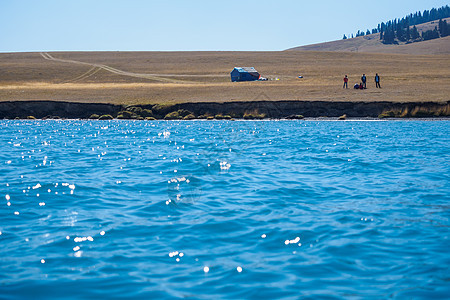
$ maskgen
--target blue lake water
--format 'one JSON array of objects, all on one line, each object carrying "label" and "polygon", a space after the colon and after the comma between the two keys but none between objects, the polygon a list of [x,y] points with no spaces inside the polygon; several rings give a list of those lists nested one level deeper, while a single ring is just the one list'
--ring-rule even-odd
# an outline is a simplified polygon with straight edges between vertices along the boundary
[{"label": "blue lake water", "polygon": [[50,121],[0,121],[0,299],[117,298],[167,299],[174,298],[213,299],[385,298],[450,298],[450,121],[445,121],[78,121]]}]

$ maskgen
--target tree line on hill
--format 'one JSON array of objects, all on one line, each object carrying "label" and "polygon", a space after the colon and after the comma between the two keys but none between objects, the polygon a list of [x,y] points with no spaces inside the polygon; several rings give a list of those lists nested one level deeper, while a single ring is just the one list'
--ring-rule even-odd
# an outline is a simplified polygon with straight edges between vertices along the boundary
[{"label": "tree line on hill", "polygon": [[[450,35],[450,24],[448,24],[446,20],[442,21],[442,19],[450,17],[450,7],[447,5],[437,9],[435,8],[430,10],[426,10],[421,13],[420,11],[409,15],[401,19],[397,19],[391,20],[385,23],[383,22],[371,30],[363,31],[358,31],[354,37],[353,33],[350,38],[379,33],[380,35],[380,40],[385,44],[398,44],[399,41],[408,43],[434,39]],[[415,25],[429,22],[439,20],[438,26],[431,30],[424,31],[420,34],[416,26]],[[343,39],[349,38],[345,35],[344,35]]]}]

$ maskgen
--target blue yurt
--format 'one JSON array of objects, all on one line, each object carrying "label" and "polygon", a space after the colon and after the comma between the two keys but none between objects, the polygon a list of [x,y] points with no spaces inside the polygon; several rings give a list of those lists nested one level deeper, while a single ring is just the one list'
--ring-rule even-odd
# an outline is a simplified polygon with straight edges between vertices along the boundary
[{"label": "blue yurt", "polygon": [[260,75],[257,70],[253,67],[235,67],[231,73],[231,80],[232,82],[243,81],[254,81],[260,79]]}]

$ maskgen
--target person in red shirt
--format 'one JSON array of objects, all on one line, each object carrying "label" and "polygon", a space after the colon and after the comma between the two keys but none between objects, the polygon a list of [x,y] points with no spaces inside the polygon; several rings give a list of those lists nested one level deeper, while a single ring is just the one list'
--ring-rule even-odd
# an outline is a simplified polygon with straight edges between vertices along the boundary
[{"label": "person in red shirt", "polygon": [[346,74],[343,80],[344,80],[344,83],[343,88],[348,88],[348,77]]}]

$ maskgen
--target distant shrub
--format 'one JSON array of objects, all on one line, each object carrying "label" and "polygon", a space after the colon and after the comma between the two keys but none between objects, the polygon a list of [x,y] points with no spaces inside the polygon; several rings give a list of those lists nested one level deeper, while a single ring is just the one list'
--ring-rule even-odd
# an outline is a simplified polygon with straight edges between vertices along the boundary
[{"label": "distant shrub", "polygon": [[300,119],[304,119],[304,116],[302,115],[290,115],[285,118],[287,119],[293,120]]},{"label": "distant shrub", "polygon": [[169,104],[156,104],[152,106],[152,109],[151,109],[155,117],[157,116],[157,117],[161,118],[168,114],[170,112],[174,110],[173,105]]},{"label": "distant shrub", "polygon": [[154,117],[152,110],[147,109],[143,109],[140,114],[141,116],[145,118],[148,117]]},{"label": "distant shrub", "polygon": [[346,120],[347,119],[347,115],[345,114],[341,116],[337,119],[340,120]]},{"label": "distant shrub", "polygon": [[92,115],[88,118],[91,119],[95,119],[95,120],[99,119],[100,116],[97,114],[90,114]]},{"label": "distant shrub", "polygon": [[187,116],[192,114],[193,116],[193,113],[187,110],[183,109],[179,109],[179,110],[168,113],[164,118],[166,120],[177,120],[182,119]]},{"label": "distant shrub", "polygon": [[43,120],[54,119],[62,119],[58,116],[47,115],[47,117],[46,115],[43,119],[42,117]]},{"label": "distant shrub", "polygon": [[385,118],[391,118],[396,116],[396,113],[394,111],[390,110],[388,111],[383,111],[380,115],[379,113],[378,118],[382,119]]},{"label": "distant shrub", "polygon": [[27,119],[31,120],[35,120],[36,118],[35,117],[30,115],[31,116],[27,116]]},{"label": "distant shrub", "polygon": [[178,111],[173,111],[175,112],[171,112],[167,114],[166,115],[164,118],[166,120],[175,120],[182,119],[183,117],[179,115]]},{"label": "distant shrub", "polygon": [[154,117],[153,111],[149,109],[144,109],[140,107],[136,106],[129,106],[123,111],[119,112],[120,118],[125,119],[136,119],[141,120],[141,116],[144,120],[147,117]]},{"label": "distant shrub", "polygon": [[260,114],[256,112],[252,112],[254,113],[245,113],[243,116],[244,119],[263,119],[267,116],[264,114]]},{"label": "distant shrub", "polygon": [[193,114],[191,115],[195,115],[190,111],[185,109],[180,109],[177,111],[180,116],[185,117],[188,115]]},{"label": "distant shrub", "polygon": [[145,120],[156,120],[156,118],[152,117],[145,117]]},{"label": "distant shrub", "polygon": [[195,115],[193,114],[189,114],[187,115],[182,119],[187,120],[191,120],[196,119]]},{"label": "distant shrub", "polygon": [[141,115],[141,114],[143,110],[141,107],[131,106],[130,106],[126,108],[126,111],[129,111],[137,115]]},{"label": "distant shrub", "polygon": [[203,114],[198,116],[197,118],[200,119],[207,119],[209,117],[213,117],[214,119],[214,116],[208,112],[207,112]]},{"label": "distant shrub", "polygon": [[243,117],[242,113],[230,112],[229,115],[233,118],[241,118]]},{"label": "distant shrub", "polygon": [[120,111],[117,116],[117,119],[132,119],[133,115],[134,116],[136,115],[132,112],[128,111]]},{"label": "distant shrub", "polygon": [[108,114],[106,114],[101,116],[97,119],[100,120],[112,120],[113,118],[114,117]]},{"label": "distant shrub", "polygon": [[216,116],[215,114],[215,119],[221,120],[226,119],[224,120],[229,120],[233,118],[229,115],[227,115],[217,114]]},{"label": "distant shrub", "polygon": [[266,114],[262,113],[263,114],[257,114],[256,117],[258,119],[265,119],[267,117]]},{"label": "distant shrub", "polygon": [[209,120],[214,120],[214,117],[212,116],[207,116],[206,119]]}]

